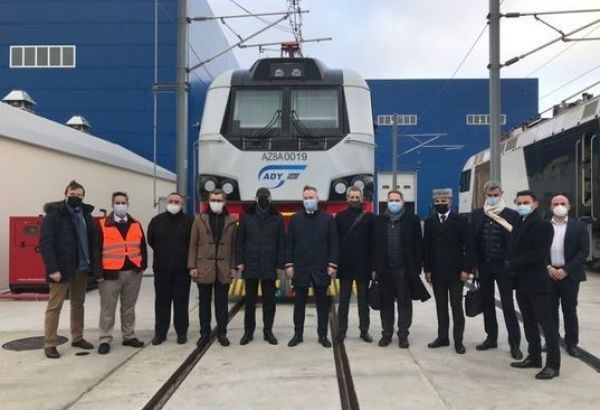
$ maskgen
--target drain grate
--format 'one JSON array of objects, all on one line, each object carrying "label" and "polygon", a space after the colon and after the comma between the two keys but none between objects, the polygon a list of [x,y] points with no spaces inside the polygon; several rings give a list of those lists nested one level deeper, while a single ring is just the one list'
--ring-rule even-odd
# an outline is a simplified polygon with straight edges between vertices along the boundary
[{"label": "drain grate", "polygon": [[[14,340],[9,342],[2,345],[2,349],[3,348],[7,350],[18,351],[23,351],[43,349],[44,347],[44,336],[38,336],[36,337],[31,337]],[[58,336],[57,345],[61,345],[67,342],[68,340],[67,338],[62,336]]]}]

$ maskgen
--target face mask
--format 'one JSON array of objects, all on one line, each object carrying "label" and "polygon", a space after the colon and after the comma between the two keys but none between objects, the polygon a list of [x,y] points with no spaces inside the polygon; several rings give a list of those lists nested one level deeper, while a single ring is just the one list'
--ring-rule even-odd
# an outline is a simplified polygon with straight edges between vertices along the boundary
[{"label": "face mask", "polygon": [[317,210],[318,206],[318,201],[315,199],[305,199],[303,202],[304,207],[307,212],[314,212]]},{"label": "face mask", "polygon": [[441,214],[444,214],[448,212],[449,208],[449,204],[436,204],[435,207],[436,211]]},{"label": "face mask", "polygon": [[267,209],[270,204],[270,199],[268,196],[264,196],[262,195],[258,197],[257,202],[258,207],[264,210]]},{"label": "face mask", "polygon": [[389,211],[394,214],[399,212],[403,207],[403,203],[401,202],[388,202],[387,206]]},{"label": "face mask", "polygon": [[523,205],[518,205],[516,208],[517,212],[522,216],[526,216],[532,213],[533,209],[531,204],[521,204]]},{"label": "face mask", "polygon": [[167,208],[166,206],[167,211],[173,215],[174,215],[180,212],[181,210],[181,205],[177,204],[167,204]]},{"label": "face mask", "polygon": [[565,206],[561,205],[557,205],[557,206],[553,208],[553,214],[556,216],[561,218],[566,216],[568,214],[569,210]]},{"label": "face mask", "polygon": [[68,196],[66,200],[67,205],[72,208],[76,208],[80,206],[82,203],[82,198],[75,196]]},{"label": "face mask", "polygon": [[486,204],[487,205],[491,207],[496,206],[500,203],[501,199],[501,197],[487,197],[485,202]]},{"label": "face mask", "polygon": [[357,210],[362,209],[362,202],[360,201],[348,201],[349,206],[353,209]]},{"label": "face mask", "polygon": [[222,212],[224,205],[224,203],[222,202],[216,202],[210,201],[209,204],[211,211],[216,214],[220,214]]},{"label": "face mask", "polygon": [[126,204],[116,204],[113,207],[114,214],[122,218],[126,216],[128,208],[128,205]]}]

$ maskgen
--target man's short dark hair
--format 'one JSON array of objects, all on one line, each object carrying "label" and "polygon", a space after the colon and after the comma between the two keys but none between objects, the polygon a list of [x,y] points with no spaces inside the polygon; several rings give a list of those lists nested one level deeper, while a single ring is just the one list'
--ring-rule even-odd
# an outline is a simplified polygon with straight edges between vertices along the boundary
[{"label": "man's short dark hair", "polygon": [[225,192],[222,190],[218,188],[216,189],[215,189],[209,193],[209,197],[213,195],[218,195],[222,196],[223,199],[226,200],[227,196]]},{"label": "man's short dark hair", "polygon": [[307,185],[305,185],[303,189],[303,192],[310,190],[317,192],[318,192],[317,188],[313,186]]},{"label": "man's short dark hair", "polygon": [[67,195],[68,191],[73,190],[80,189],[82,190],[84,195],[85,195],[85,188],[79,183],[75,180],[71,180],[65,189],[65,195]]},{"label": "man's short dark hair", "polygon": [[535,201],[537,201],[537,197],[535,193],[531,190],[524,190],[517,192],[516,197],[523,196],[529,196]]},{"label": "man's short dark hair", "polygon": [[174,192],[176,191],[170,193],[166,196],[168,197],[169,196],[176,195],[174,196],[178,196],[183,200],[181,201],[185,200],[184,196],[181,193],[177,192]]},{"label": "man's short dark hair", "polygon": [[391,194],[398,194],[403,201],[404,199],[402,192],[398,190],[394,189],[395,190],[390,190],[387,195],[388,200]]},{"label": "man's short dark hair", "polygon": [[121,196],[125,197],[128,202],[129,199],[128,194],[125,192],[121,191],[117,191],[112,193],[111,202],[114,202],[116,196]]}]

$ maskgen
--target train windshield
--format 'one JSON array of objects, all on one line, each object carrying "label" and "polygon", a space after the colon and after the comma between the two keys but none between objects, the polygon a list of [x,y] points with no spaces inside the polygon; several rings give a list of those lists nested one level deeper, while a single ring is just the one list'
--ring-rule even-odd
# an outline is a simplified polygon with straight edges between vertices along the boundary
[{"label": "train windshield", "polygon": [[338,91],[334,89],[328,90],[291,90],[291,110],[292,118],[298,120],[304,127],[311,128],[324,129],[339,128],[339,114]]},{"label": "train windshield", "polygon": [[273,128],[281,128],[282,90],[237,90],[236,95],[233,113],[233,120],[235,128],[240,129],[261,129],[266,127]]}]

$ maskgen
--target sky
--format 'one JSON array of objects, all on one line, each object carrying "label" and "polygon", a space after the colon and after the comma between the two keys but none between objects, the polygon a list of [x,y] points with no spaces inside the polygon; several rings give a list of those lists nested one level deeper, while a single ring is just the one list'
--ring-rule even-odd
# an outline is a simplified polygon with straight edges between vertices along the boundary
[{"label": "sky", "polygon": [[[489,31],[485,31],[476,44],[476,40],[486,25],[489,2],[485,0],[301,0],[301,7],[310,11],[302,16],[303,38],[333,37],[332,41],[304,44],[303,55],[319,58],[330,67],[354,69],[367,79],[403,79],[450,78],[473,45],[473,50],[456,74],[454,78],[487,78]],[[502,78],[539,78],[541,111],[600,80],[600,45],[600,41],[559,42],[533,54],[510,66],[501,69]],[[558,37],[558,33],[531,17],[501,19],[501,62],[530,51]],[[564,10],[600,9],[600,0],[503,0],[500,12],[542,12]],[[287,11],[287,0],[207,0],[216,16],[246,14],[239,6],[254,13]],[[539,16],[547,22],[566,33],[599,19],[600,12]],[[293,39],[289,31],[290,24],[285,21],[246,42],[252,44],[286,41]],[[265,27],[265,22],[253,17],[225,20],[243,38]],[[241,67],[248,67],[258,58],[279,55],[278,47],[271,46],[272,51],[260,53],[258,48],[235,49],[235,54]],[[600,38],[600,22],[573,37]],[[230,43],[239,41],[227,27],[221,25]],[[596,86],[591,91],[599,94],[600,87]],[[278,17],[262,17],[273,22]]]}]

